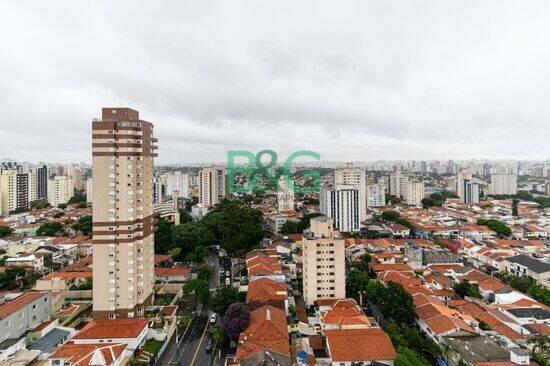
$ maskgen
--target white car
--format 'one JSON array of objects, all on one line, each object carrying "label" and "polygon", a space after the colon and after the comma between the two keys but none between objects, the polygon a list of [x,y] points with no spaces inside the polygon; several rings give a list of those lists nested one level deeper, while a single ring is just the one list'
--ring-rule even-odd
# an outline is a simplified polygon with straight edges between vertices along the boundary
[{"label": "white car", "polygon": [[217,315],[218,314],[215,313],[211,314],[210,321],[211,324],[215,324],[217,319]]},{"label": "white car", "polygon": [[230,277],[230,271],[226,271],[226,273],[225,273],[227,277]]},{"label": "white car", "polygon": [[226,277],[225,281],[225,285],[228,286],[232,285],[231,284],[231,282],[229,277]]}]

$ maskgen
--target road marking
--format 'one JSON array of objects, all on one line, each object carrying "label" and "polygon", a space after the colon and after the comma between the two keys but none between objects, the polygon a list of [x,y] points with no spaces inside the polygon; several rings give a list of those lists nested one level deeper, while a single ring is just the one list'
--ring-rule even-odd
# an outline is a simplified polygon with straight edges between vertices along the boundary
[{"label": "road marking", "polygon": [[[190,322],[189,324],[184,331],[184,332],[181,337],[180,340],[175,342],[176,347],[175,351],[171,356],[169,360],[169,364],[172,363],[174,356],[178,354],[178,350],[188,331],[191,327],[191,323],[193,323],[196,318],[197,317],[193,317]],[[193,330],[196,326],[197,322],[195,322],[194,326],[193,324]]]},{"label": "road marking", "polygon": [[193,358],[191,362],[190,366],[193,366],[195,362],[196,358],[201,347],[200,347],[202,343],[207,330],[209,325],[208,317],[207,316],[207,320],[203,333],[199,342]]}]

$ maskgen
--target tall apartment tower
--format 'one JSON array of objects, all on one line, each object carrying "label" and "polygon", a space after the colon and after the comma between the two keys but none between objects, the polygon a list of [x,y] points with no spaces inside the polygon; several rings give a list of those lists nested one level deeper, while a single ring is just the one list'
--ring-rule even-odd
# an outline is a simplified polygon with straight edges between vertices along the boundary
[{"label": "tall apartment tower", "polygon": [[42,165],[44,166],[37,168],[36,172],[37,198],[38,199],[46,199],[48,196],[48,189],[47,191],[48,183],[48,169],[46,165]]},{"label": "tall apartment tower", "polygon": [[278,189],[277,196],[278,210],[279,212],[288,211],[294,211],[294,191],[290,188],[288,183],[284,176],[281,176],[278,182]]},{"label": "tall apartment tower", "polygon": [[461,198],[461,203],[475,204],[479,203],[479,187],[478,183],[475,183],[470,180],[465,179],[461,181],[463,194]]},{"label": "tall apartment tower", "polygon": [[385,187],[381,184],[371,184],[367,186],[367,207],[371,208],[372,207],[382,207],[386,205],[385,198]]},{"label": "tall apartment tower", "polygon": [[317,299],[343,298],[346,296],[345,289],[345,246],[343,236],[333,228],[333,220],[327,217],[320,216],[310,220],[310,229],[304,231],[302,240],[303,256],[303,295],[306,306],[312,306]]},{"label": "tall apartment tower", "polygon": [[359,195],[359,220],[361,222],[366,220],[366,181],[365,170],[362,168],[354,167],[352,163],[346,163],[346,167],[334,171],[334,184],[337,189],[342,186],[350,187],[350,186],[357,190]]},{"label": "tall apartment tower", "polygon": [[491,175],[490,193],[494,195],[498,195],[505,194],[510,195],[517,194],[517,175],[513,173],[495,173]]},{"label": "tall apartment tower", "polygon": [[335,228],[343,232],[356,232],[360,230],[361,223],[360,218],[360,212],[361,204],[359,191],[352,186],[347,186],[341,185],[336,187],[326,186],[322,186],[320,193],[320,212],[333,220]]},{"label": "tall apartment tower", "polygon": [[157,139],[153,138],[153,124],[139,119],[139,112],[128,108],[102,108],[102,121],[92,121],[93,139],[92,149],[93,161],[93,252],[94,260],[93,283],[93,316],[97,319],[127,318],[143,316],[145,307],[152,303],[154,276],[154,223],[152,203],[153,158],[157,156],[156,149]]},{"label": "tall apartment tower", "polygon": [[406,203],[410,205],[420,206],[422,205],[421,201],[425,196],[425,187],[423,182],[413,181],[407,183],[408,184],[406,199]]},{"label": "tall apartment tower", "polygon": [[468,170],[462,170],[458,173],[457,178],[457,184],[456,193],[463,203],[464,202],[463,198],[465,194],[464,191],[464,187],[465,185],[464,181],[471,181],[472,179],[472,173]]},{"label": "tall apartment tower", "polygon": [[199,175],[199,203],[204,207],[210,207],[220,202],[226,195],[226,173],[224,168],[216,167],[208,167],[200,170]]},{"label": "tall apartment tower", "polygon": [[49,203],[55,208],[61,204],[66,204],[70,200],[74,193],[74,182],[72,177],[64,176],[57,176],[52,179],[48,181],[48,190],[49,194],[48,199]]},{"label": "tall apartment tower", "polygon": [[390,194],[402,198],[407,198],[407,192],[409,180],[408,176],[400,174],[402,173],[399,167],[395,172],[390,175]]}]

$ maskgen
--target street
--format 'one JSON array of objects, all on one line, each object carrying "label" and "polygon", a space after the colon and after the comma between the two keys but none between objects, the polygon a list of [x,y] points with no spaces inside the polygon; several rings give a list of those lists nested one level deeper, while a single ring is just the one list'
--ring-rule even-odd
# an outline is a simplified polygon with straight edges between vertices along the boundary
[{"label": "street", "polygon": [[[211,365],[211,354],[206,352],[206,341],[208,337],[208,333],[209,319],[212,312],[207,309],[201,309],[198,315],[194,317],[183,335],[176,344],[175,336],[171,339],[163,354],[155,364],[158,366],[178,366]],[[212,275],[210,281],[210,291],[215,292],[219,285],[220,281],[219,269],[220,267],[217,255],[212,253],[206,258],[206,262],[212,267]]]}]

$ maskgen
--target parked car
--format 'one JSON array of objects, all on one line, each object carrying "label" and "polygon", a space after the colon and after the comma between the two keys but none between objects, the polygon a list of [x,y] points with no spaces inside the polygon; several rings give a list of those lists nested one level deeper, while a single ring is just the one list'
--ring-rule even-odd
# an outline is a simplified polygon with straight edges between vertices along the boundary
[{"label": "parked car", "polygon": [[211,313],[210,320],[210,324],[215,324],[217,320],[217,313],[213,313],[212,315]]},{"label": "parked car", "polygon": [[212,349],[212,340],[213,339],[209,338],[206,340],[205,347],[205,351],[208,353],[210,353]]},{"label": "parked car", "polygon": [[225,273],[227,277],[230,277],[230,271],[226,271]]},{"label": "parked car", "polygon": [[225,281],[225,285],[228,286],[232,285],[231,284],[231,281],[229,277],[226,277]]}]

